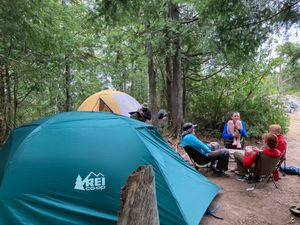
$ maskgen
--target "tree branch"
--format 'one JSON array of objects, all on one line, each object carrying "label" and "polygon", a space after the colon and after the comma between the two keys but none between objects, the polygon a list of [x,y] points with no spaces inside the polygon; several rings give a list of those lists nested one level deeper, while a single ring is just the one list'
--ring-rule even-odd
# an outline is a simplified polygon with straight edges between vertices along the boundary
[{"label": "tree branch", "polygon": [[188,76],[186,77],[184,77],[193,81],[199,82],[205,80],[206,80],[214,76],[219,73],[227,67],[229,66],[227,65],[223,66],[222,68],[215,72],[209,75],[205,76],[200,79],[196,79]]},{"label": "tree branch", "polygon": [[213,53],[211,52],[201,52],[189,54],[182,52],[182,56],[183,55],[186,57],[196,57],[205,55],[209,55]]},{"label": "tree branch", "polygon": [[240,25],[242,26],[237,26],[230,29],[231,30],[233,30],[241,28],[253,26],[264,22],[272,19],[280,14],[285,11],[288,10],[300,2],[300,1],[296,1],[296,2],[290,5],[288,5],[284,8],[280,10],[276,13],[272,15],[271,16],[261,20],[254,22],[246,24]]},{"label": "tree branch", "polygon": [[196,17],[192,18],[192,19],[180,22],[180,24],[189,24],[195,22],[199,20],[199,17]]},{"label": "tree branch", "polygon": [[35,83],[31,88],[24,96],[19,98],[21,100],[18,100],[16,104],[18,105],[22,103],[27,97],[35,88],[37,85],[37,83]]}]

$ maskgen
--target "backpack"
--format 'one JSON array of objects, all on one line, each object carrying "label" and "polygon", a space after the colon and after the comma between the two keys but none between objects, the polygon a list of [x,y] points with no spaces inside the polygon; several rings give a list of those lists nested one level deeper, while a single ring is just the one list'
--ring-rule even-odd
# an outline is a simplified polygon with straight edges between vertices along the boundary
[{"label": "backpack", "polygon": [[296,175],[300,176],[300,168],[295,166],[284,166],[286,167],[281,166],[280,169],[280,171],[284,172],[285,174],[292,175]]}]

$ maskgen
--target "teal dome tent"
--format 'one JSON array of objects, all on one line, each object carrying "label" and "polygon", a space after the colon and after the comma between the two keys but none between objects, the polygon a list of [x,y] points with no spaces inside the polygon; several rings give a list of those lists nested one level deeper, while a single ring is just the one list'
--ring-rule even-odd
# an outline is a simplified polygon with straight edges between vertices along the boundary
[{"label": "teal dome tent", "polygon": [[94,112],[72,112],[58,114],[14,129],[0,153],[0,224],[35,224],[75,224],[79,225],[98,224],[117,224],[117,215],[120,205],[120,188],[125,184],[130,173],[142,165],[152,165],[155,173],[157,198],[160,224],[198,224],[210,203],[220,189],[188,165],[169,146],[152,126],[126,117],[110,113]]}]

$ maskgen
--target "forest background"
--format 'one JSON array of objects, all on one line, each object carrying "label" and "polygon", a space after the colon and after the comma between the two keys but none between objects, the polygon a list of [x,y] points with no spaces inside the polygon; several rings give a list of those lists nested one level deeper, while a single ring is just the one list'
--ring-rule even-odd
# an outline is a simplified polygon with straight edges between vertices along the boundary
[{"label": "forest background", "polygon": [[82,101],[95,92],[110,88],[128,93],[140,102],[149,102],[152,113],[155,115],[159,108],[166,108],[169,114],[169,131],[174,134],[179,134],[183,121],[192,121],[199,124],[200,131],[219,136],[230,111],[237,110],[246,122],[250,137],[259,137],[271,123],[280,123],[285,133],[288,125],[284,94],[300,95],[300,47],[299,42],[287,42],[280,45],[274,41],[274,37],[280,37],[289,31],[294,37],[299,30],[300,12],[300,0],[256,0],[250,1],[234,0],[63,0],[1,0],[0,13],[0,146],[13,128],[35,119],[65,111],[76,111]]}]

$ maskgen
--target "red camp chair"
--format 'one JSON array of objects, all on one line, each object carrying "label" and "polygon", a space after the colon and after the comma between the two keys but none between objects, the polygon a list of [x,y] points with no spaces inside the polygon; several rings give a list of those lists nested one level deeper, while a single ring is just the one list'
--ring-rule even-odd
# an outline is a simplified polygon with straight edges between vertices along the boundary
[{"label": "red camp chair", "polygon": [[[280,159],[280,157],[278,158],[273,158],[261,153],[259,153],[256,158],[256,160],[253,175],[252,175],[254,179],[252,181],[256,185],[260,180],[261,179],[267,179],[266,183],[270,182],[269,181],[271,179],[276,188],[278,188],[276,184],[272,175],[272,173],[277,167],[279,163]],[[261,178],[259,179],[255,179],[256,178]]]}]

